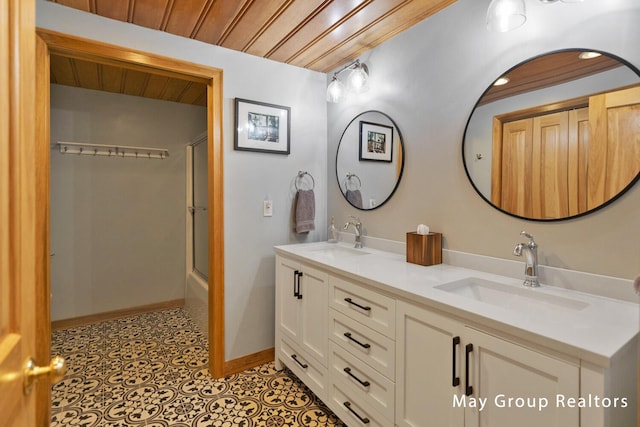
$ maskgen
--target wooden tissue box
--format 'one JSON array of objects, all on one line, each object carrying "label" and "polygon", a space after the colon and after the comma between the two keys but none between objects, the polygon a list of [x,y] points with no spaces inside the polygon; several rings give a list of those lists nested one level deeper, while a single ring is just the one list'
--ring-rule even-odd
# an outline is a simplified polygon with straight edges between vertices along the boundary
[{"label": "wooden tissue box", "polygon": [[440,264],[442,263],[442,237],[441,233],[437,233],[431,232],[425,235],[421,235],[416,232],[408,232],[406,236],[406,260],[407,262],[426,266]]}]

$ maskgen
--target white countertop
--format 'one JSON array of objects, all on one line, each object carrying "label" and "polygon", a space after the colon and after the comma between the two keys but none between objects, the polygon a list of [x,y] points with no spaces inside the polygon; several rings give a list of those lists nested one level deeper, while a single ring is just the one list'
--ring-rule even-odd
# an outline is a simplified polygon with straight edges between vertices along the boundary
[{"label": "white countertop", "polygon": [[[471,327],[475,324],[530,343],[593,363],[606,368],[615,354],[638,335],[640,330],[640,310],[637,304],[546,285],[532,289],[524,287],[521,280],[456,266],[441,264],[428,267],[407,263],[404,256],[371,248],[364,248],[365,255],[328,256],[319,249],[335,245],[351,249],[353,245],[318,243],[284,245],[275,247],[276,253],[323,268],[409,301],[438,309],[461,319]],[[476,278],[488,280],[513,287],[515,293],[532,292],[549,300],[563,301],[569,299],[584,307],[574,311],[546,309],[540,311],[516,304],[504,307],[487,303],[440,289],[436,286],[466,278]]]}]

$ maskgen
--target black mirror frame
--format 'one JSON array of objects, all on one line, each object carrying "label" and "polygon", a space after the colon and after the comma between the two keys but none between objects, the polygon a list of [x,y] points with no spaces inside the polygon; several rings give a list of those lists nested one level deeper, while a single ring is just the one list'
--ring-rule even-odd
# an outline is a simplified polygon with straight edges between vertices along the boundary
[{"label": "black mirror frame", "polygon": [[[472,180],[465,157],[465,144],[467,131],[472,117],[481,100],[492,87],[491,85],[485,89],[476,102],[467,120],[463,134],[463,138],[461,146],[462,161],[467,178],[478,195],[493,208],[503,213],[513,217],[525,220],[539,222],[554,222],[575,219],[595,212],[611,204],[623,195],[630,189],[640,180],[640,171],[634,179],[617,194],[605,202],[592,209],[586,211],[579,214],[560,218],[529,218],[514,214],[503,209],[495,205],[485,197]],[[629,62],[613,54],[603,51],[593,49],[577,48],[567,48],[543,53],[527,59],[513,66],[506,71],[502,73],[496,78],[509,73],[515,69],[533,60],[547,55],[565,52],[584,51],[597,52],[615,59],[629,68],[640,78],[640,70]]]},{"label": "black mirror frame", "polygon": [[[362,211],[370,211],[375,210],[385,205],[392,197],[396,191],[399,185],[403,175],[405,162],[405,142],[399,127],[395,121],[388,115],[378,110],[367,110],[358,114],[347,124],[342,133],[336,151],[335,164],[336,176],[336,180],[338,187],[340,193],[350,206]],[[399,140],[401,145],[402,161],[399,174],[394,187],[390,194],[386,197],[384,201],[373,208],[366,209],[355,206],[348,201],[340,186],[340,179],[338,175],[338,156],[344,135],[353,122],[363,115],[368,113],[376,113],[385,116],[393,125],[397,131]]]}]

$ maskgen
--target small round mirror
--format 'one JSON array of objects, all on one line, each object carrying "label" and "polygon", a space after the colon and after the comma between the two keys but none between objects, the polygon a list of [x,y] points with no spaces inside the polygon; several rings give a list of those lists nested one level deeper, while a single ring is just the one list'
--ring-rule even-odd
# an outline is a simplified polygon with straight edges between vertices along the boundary
[{"label": "small round mirror", "polygon": [[387,114],[377,111],[366,111],[353,118],[343,132],[338,147],[336,157],[336,167],[337,181],[342,194],[349,203],[358,209],[365,210],[377,209],[389,200],[395,191],[399,183],[403,172],[404,158],[404,150],[402,136],[395,122]]},{"label": "small round mirror", "polygon": [[640,71],[621,59],[607,53],[580,49],[570,49],[545,54],[522,63],[501,75],[480,97],[468,121],[463,142],[463,161],[467,175],[478,194],[491,205],[507,214],[531,220],[550,221],[577,217],[594,211],[612,202],[632,186],[640,178]]}]

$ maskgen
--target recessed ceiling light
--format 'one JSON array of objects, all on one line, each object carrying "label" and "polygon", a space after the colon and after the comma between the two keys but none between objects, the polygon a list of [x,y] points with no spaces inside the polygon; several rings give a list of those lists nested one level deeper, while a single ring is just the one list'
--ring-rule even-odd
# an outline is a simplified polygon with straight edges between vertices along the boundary
[{"label": "recessed ceiling light", "polygon": [[506,84],[511,80],[507,77],[500,77],[495,81],[493,85],[496,86],[501,86]]},{"label": "recessed ceiling light", "polygon": [[579,58],[582,59],[590,59],[595,58],[601,56],[601,53],[597,52],[590,51],[586,52],[583,52],[579,54]]}]

